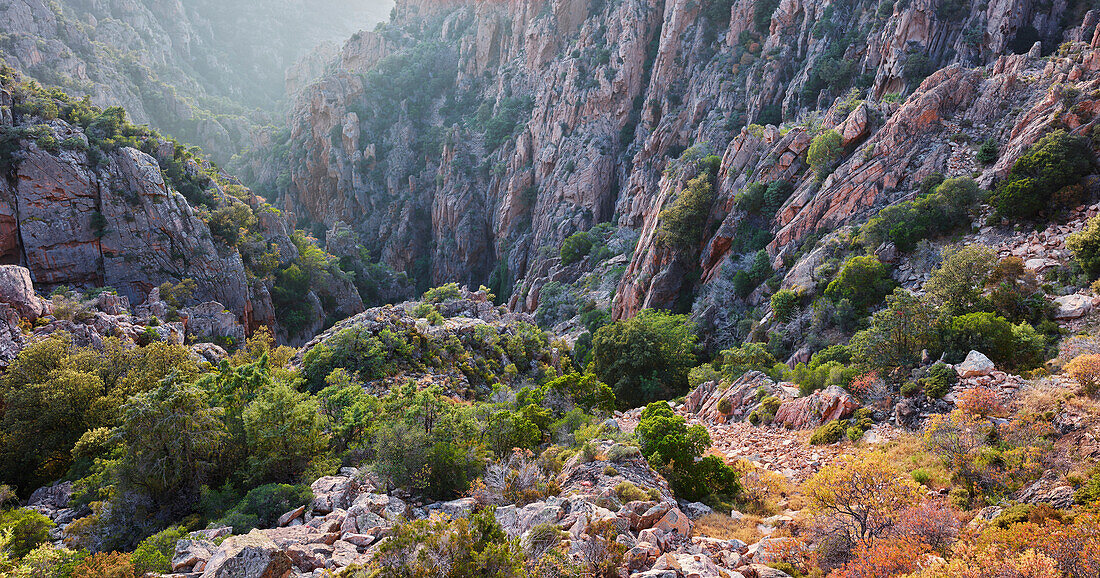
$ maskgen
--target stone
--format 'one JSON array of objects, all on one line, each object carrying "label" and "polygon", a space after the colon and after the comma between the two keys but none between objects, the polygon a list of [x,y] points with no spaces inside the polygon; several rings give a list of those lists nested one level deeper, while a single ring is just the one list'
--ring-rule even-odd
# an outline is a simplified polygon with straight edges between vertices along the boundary
[{"label": "stone", "polygon": [[970,378],[990,375],[995,369],[995,365],[988,357],[981,353],[976,351],[971,351],[963,362],[955,366],[955,370],[960,378],[966,379]]},{"label": "stone", "polygon": [[206,564],[218,548],[212,541],[204,539],[182,539],[177,541],[173,556],[170,562],[172,571],[177,572],[191,571],[200,563]]},{"label": "stone", "polygon": [[256,529],[246,535],[232,536],[224,541],[206,564],[201,578],[286,578],[292,571],[292,562],[289,556],[269,538]]},{"label": "stone", "polygon": [[682,511],[677,508],[671,508],[655,525],[654,527],[661,530],[666,534],[675,532],[684,537],[690,536],[693,523]]},{"label": "stone", "polygon": [[780,570],[761,564],[751,564],[746,567],[748,575],[758,578],[792,578],[788,574]]},{"label": "stone", "polygon": [[1081,294],[1073,294],[1064,296],[1058,297],[1053,300],[1057,307],[1055,315],[1055,319],[1062,320],[1068,320],[1077,319],[1084,316],[1093,310],[1093,302],[1092,298]]},{"label": "stone", "polygon": [[310,485],[314,498],[311,504],[312,511],[316,514],[325,514],[337,509],[346,510],[355,498],[359,484],[350,477],[346,476],[324,476],[315,481]]},{"label": "stone", "polygon": [[306,510],[306,506],[303,505],[281,515],[277,521],[277,526],[287,526],[291,521],[299,519]]},{"label": "stone", "polygon": [[454,500],[432,504],[427,507],[428,511],[438,511],[453,519],[470,517],[469,516],[477,506],[477,501],[473,498],[467,497]]},{"label": "stone", "polygon": [[681,509],[690,519],[695,520],[714,512],[712,508],[700,502],[682,502],[680,505]]},{"label": "stone", "polygon": [[669,503],[662,502],[653,506],[640,515],[636,526],[641,529],[651,528],[661,520],[672,507]]},{"label": "stone", "polygon": [[774,423],[780,424],[791,429],[812,429],[830,421],[850,417],[861,405],[855,398],[842,388],[834,385],[805,397],[799,398],[782,403],[776,413]]},{"label": "stone", "polygon": [[33,286],[31,272],[26,268],[15,265],[1,265],[0,270],[0,302],[8,304],[16,310],[20,317],[33,321],[43,315],[46,310],[46,306],[44,300],[38,297]]},{"label": "stone", "polygon": [[1032,504],[1046,504],[1056,509],[1069,509],[1075,501],[1075,489],[1056,472],[1052,470],[1047,470],[1040,479],[1017,492],[1015,497],[1018,502]]}]

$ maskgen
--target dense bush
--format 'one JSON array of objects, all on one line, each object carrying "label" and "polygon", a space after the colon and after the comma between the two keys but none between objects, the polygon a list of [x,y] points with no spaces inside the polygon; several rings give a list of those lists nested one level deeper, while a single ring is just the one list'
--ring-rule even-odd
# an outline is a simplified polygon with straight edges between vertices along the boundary
[{"label": "dense bush", "polygon": [[957,382],[957,373],[952,367],[942,362],[938,362],[929,368],[928,375],[921,380],[924,392],[931,398],[941,398],[949,392],[951,387]]},{"label": "dense bush", "polygon": [[887,308],[874,314],[871,318],[869,327],[855,334],[850,341],[853,361],[884,372],[900,367],[912,366],[920,359],[922,350],[939,351],[943,336],[939,312],[923,299],[901,289],[887,297]]},{"label": "dense bush", "polygon": [[567,266],[578,262],[589,254],[593,246],[594,242],[593,235],[589,232],[583,231],[574,234],[564,240],[560,252],[561,264]]},{"label": "dense bush", "polygon": [[694,251],[701,241],[703,227],[713,202],[713,193],[710,174],[705,173],[689,181],[687,189],[681,191],[672,204],[661,212],[657,235],[659,243],[682,252]]},{"label": "dense bush", "polygon": [[822,445],[835,443],[841,440],[844,436],[847,429],[847,420],[833,420],[817,428],[812,435],[810,439],[811,445]]},{"label": "dense bush", "polygon": [[236,505],[232,507],[217,524],[232,527],[235,534],[245,534],[255,528],[264,528],[273,527],[280,516],[293,509],[311,502],[313,498],[312,492],[307,485],[268,484],[252,488]]},{"label": "dense bush", "polygon": [[998,263],[996,248],[979,245],[959,246],[946,246],[942,253],[942,262],[931,274],[924,288],[932,302],[951,316],[974,311],[984,306],[984,292],[992,274]]},{"label": "dense bush", "polygon": [[973,349],[985,354],[998,365],[1023,370],[1034,368],[1044,361],[1045,341],[1027,322],[1013,325],[1002,317],[988,312],[978,312],[952,318],[949,327],[947,351],[949,358],[959,362]]},{"label": "dense bush", "polygon": [[714,455],[698,459],[710,445],[710,439],[705,429],[699,425],[688,427],[684,418],[674,414],[666,402],[653,402],[643,410],[636,430],[642,453],[653,466],[666,472],[677,495],[685,499],[695,501],[714,493],[727,498],[735,498],[741,490],[736,472]]},{"label": "dense bush", "polygon": [[825,296],[835,301],[847,298],[856,308],[865,309],[879,303],[895,286],[889,275],[889,266],[883,263],[873,256],[855,256],[846,262],[834,280],[830,282],[825,291]]},{"label": "dense bush", "polygon": [[820,178],[824,178],[832,169],[834,165],[840,158],[842,154],[842,136],[836,130],[828,130],[816,136],[813,140],[807,154],[807,162]]},{"label": "dense bush", "polygon": [[791,320],[801,299],[799,294],[790,290],[781,290],[772,295],[770,304],[776,320],[781,323],[785,323]]},{"label": "dense bush", "polygon": [[1073,207],[1082,200],[1075,186],[1092,169],[1093,159],[1090,142],[1083,137],[1069,135],[1059,129],[1043,137],[1015,162],[1006,179],[993,194],[992,201],[998,215],[1012,219],[1033,219],[1047,213]]},{"label": "dense bush", "polygon": [[325,379],[333,369],[340,367],[364,381],[376,379],[383,375],[386,359],[383,343],[366,328],[361,326],[343,329],[326,342],[312,348],[303,356],[302,375],[309,383],[311,391],[318,391],[325,386]]},{"label": "dense bush", "polygon": [[422,301],[429,303],[440,303],[461,298],[461,291],[457,283],[449,283],[441,286],[430,289],[423,294]]},{"label": "dense bush", "polygon": [[55,525],[50,519],[34,510],[18,508],[0,512],[0,531],[7,531],[11,533],[8,550],[15,559],[21,558],[36,547],[49,539],[49,532]]},{"label": "dense bush", "polygon": [[956,178],[941,182],[931,193],[923,194],[913,201],[907,201],[885,207],[861,228],[861,238],[865,246],[873,250],[886,241],[892,242],[900,251],[911,252],[920,240],[946,234],[969,223],[969,212],[979,198],[980,192],[975,182],[967,178]]},{"label": "dense bush", "polygon": [[142,541],[131,555],[131,561],[134,567],[135,575],[142,576],[149,572],[160,574],[166,574],[171,572],[171,563],[177,541],[186,537],[187,533],[182,527],[172,527],[151,536]]},{"label": "dense bush", "polygon": [[975,160],[984,165],[990,165],[997,161],[999,154],[999,147],[997,141],[991,138],[984,141],[980,146],[975,156]]},{"label": "dense bush", "polygon": [[669,398],[684,392],[687,386],[687,374],[695,364],[693,326],[686,316],[670,314],[659,310],[644,310],[635,317],[604,326],[597,331],[593,339],[593,369],[600,380],[612,386],[620,407],[625,408],[636,407],[658,399]]},{"label": "dense bush", "polygon": [[1066,240],[1066,246],[1072,250],[1075,259],[1085,273],[1092,279],[1100,277],[1100,216],[1089,219],[1085,229],[1069,236]]}]

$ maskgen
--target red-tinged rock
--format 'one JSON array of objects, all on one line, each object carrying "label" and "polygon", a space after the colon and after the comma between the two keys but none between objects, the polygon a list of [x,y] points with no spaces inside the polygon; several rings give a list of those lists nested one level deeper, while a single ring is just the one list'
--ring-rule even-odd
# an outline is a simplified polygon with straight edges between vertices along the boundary
[{"label": "red-tinged rock", "polygon": [[658,529],[667,534],[675,532],[684,537],[690,536],[693,523],[684,513],[677,508],[672,508],[655,524],[654,528]]},{"label": "red-tinged rock", "polygon": [[845,390],[837,386],[831,386],[823,390],[815,392],[809,396],[788,401],[780,405],[773,422],[791,429],[812,429],[832,420],[845,419],[850,416],[860,407],[860,403]]}]

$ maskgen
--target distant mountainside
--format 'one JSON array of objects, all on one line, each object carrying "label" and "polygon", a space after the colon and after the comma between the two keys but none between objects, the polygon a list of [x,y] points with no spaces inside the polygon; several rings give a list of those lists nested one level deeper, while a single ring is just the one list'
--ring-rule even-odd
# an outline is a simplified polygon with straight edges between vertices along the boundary
[{"label": "distant mountainside", "polygon": [[0,56],[11,66],[46,85],[60,87],[77,96],[91,95],[93,103],[103,106],[124,106],[135,122],[149,125],[203,148],[224,163],[242,146],[253,127],[278,119],[279,104],[285,99],[285,72],[322,43],[341,42],[359,29],[368,28],[388,17],[392,5],[384,0],[357,2],[346,0],[261,0],[257,1],[163,0],[67,0],[59,2],[40,0],[5,0],[0,3]]}]

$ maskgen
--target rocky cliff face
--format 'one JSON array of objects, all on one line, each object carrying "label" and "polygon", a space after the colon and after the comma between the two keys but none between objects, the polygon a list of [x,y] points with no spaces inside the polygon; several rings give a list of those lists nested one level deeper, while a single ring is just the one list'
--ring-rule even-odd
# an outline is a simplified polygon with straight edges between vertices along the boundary
[{"label": "rocky cliff face", "polygon": [[[124,121],[124,112],[99,109],[60,93],[46,91],[13,75],[0,77],[0,264],[25,266],[38,289],[111,287],[130,303],[160,302],[158,287],[167,282],[176,295],[164,297],[173,304],[148,311],[146,316],[167,320],[188,304],[213,303],[217,306],[197,317],[212,319],[206,324],[225,325],[219,318],[223,310],[250,330],[265,324],[287,341],[303,341],[321,330],[327,319],[354,315],[364,308],[354,283],[305,237],[292,238],[285,216],[210,163],[177,144]],[[307,273],[292,268],[306,265],[300,251],[314,251],[313,264]],[[279,286],[292,270],[301,282]],[[228,336],[238,343],[244,334],[235,332]]]},{"label": "rocky cliff face", "polygon": [[[614,301],[613,316],[629,316],[644,307],[687,307],[701,289],[750,266],[752,253],[739,241],[758,228],[773,236],[767,254],[779,266],[808,234],[865,216],[875,207],[907,196],[921,177],[934,171],[955,175],[977,170],[970,147],[948,138],[961,131],[975,144],[990,136],[1004,140],[1000,163],[982,172],[983,185],[1004,174],[1014,158],[1044,132],[1066,119],[1051,120],[1060,104],[1047,94],[1056,83],[1089,75],[1090,46],[1043,61],[1062,41],[1091,40],[1097,17],[1072,6],[1012,0],[980,5],[966,2],[859,2],[843,6],[811,0],[700,2],[685,0],[528,0],[512,3],[472,2],[425,3],[402,0],[388,26],[358,35],[344,47],[335,71],[303,91],[292,111],[289,134],[264,136],[267,151],[250,157],[251,174],[275,189],[300,223],[351,224],[376,257],[428,284],[452,281],[489,285],[519,309],[534,310],[540,286],[566,274],[556,251],[567,236],[606,221],[641,234]],[[714,178],[714,200],[694,250],[673,250],[658,241],[662,213],[701,170],[700,160],[710,155],[722,157]],[[793,191],[772,220],[757,223],[735,208],[734,198],[754,182],[788,181]],[[821,183],[809,168],[805,156],[814,135],[834,126],[843,136],[844,155],[835,171]]]},{"label": "rocky cliff face", "polygon": [[367,27],[387,16],[392,4],[382,1],[373,2],[269,0],[245,2],[118,0],[70,0],[54,3],[38,0],[6,0],[0,3],[0,55],[9,65],[47,85],[58,86],[76,95],[88,94],[98,106],[124,106],[136,122],[150,125],[205,148],[219,159],[229,159],[246,142],[253,126],[270,120],[254,113],[258,109],[272,114],[285,95],[284,72],[321,42],[342,40],[361,27]]}]

